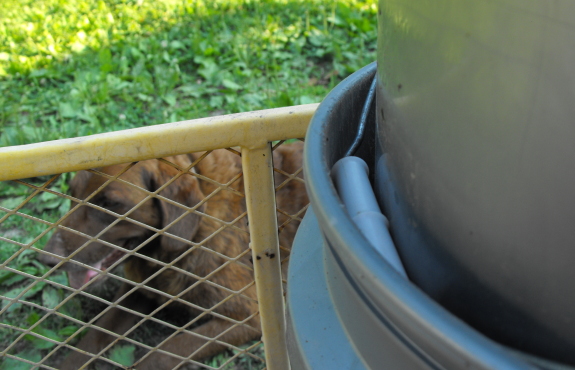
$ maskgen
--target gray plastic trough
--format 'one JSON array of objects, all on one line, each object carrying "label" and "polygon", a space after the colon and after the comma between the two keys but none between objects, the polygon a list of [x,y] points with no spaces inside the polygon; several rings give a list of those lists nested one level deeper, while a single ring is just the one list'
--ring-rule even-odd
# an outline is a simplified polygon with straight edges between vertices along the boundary
[{"label": "gray plastic trough", "polygon": [[[306,139],[305,156],[305,175],[312,206],[300,228],[293,247],[290,263],[287,297],[288,313],[288,344],[292,369],[568,369],[566,367],[515,351],[491,340],[452,314],[414,284],[397,273],[368,242],[354,224],[340,200],[330,177],[331,168],[343,155],[353,140],[362,105],[376,69],[375,62],[353,74],[334,89],[324,100],[313,117]],[[364,158],[373,170],[375,154],[374,112],[369,116],[370,128],[357,155]]]}]

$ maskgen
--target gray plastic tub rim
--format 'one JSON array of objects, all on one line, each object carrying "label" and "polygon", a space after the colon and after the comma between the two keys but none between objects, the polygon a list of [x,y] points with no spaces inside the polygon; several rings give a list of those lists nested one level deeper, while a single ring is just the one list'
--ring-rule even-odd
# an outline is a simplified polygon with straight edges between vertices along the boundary
[{"label": "gray plastic tub rim", "polygon": [[[332,166],[338,158],[327,158],[322,147],[329,145],[328,124],[338,112],[338,106],[361,84],[367,87],[375,74],[376,64],[372,63],[350,76],[331,91],[316,111],[306,136],[304,166],[304,171],[312,207],[317,216],[322,232],[331,252],[341,268],[367,304],[374,310],[387,327],[392,328],[399,338],[413,349],[433,367],[492,369],[534,369],[501,346],[485,337],[451,314],[425,294],[413,284],[403,278],[378,254],[374,251],[347,214],[337,195],[329,174]],[[354,136],[348,133],[350,143]],[[341,156],[347,148],[341,148]]]}]

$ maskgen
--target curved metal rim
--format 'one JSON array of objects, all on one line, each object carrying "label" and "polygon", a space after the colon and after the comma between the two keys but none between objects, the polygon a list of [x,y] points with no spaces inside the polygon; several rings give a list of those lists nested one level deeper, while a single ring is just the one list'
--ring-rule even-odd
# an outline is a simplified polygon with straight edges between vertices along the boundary
[{"label": "curved metal rim", "polygon": [[[333,89],[320,105],[313,117],[307,132],[304,155],[304,169],[308,190],[313,208],[318,217],[324,235],[333,247],[332,251],[336,256],[347,275],[371,299],[375,302],[380,312],[398,331],[398,335],[403,335],[423,351],[422,355],[430,358],[441,364],[441,359],[450,358],[449,363],[471,364],[479,368],[533,368],[496,343],[488,339],[451,314],[425,294],[414,285],[397,274],[388,263],[375,253],[348,216],[340,202],[330,178],[325,148],[330,140],[325,134],[330,121],[337,113],[337,102],[345,99],[357,83],[370,78],[375,73],[376,65],[372,63],[353,74]],[[410,334],[418,333],[417,338],[411,337]]]}]

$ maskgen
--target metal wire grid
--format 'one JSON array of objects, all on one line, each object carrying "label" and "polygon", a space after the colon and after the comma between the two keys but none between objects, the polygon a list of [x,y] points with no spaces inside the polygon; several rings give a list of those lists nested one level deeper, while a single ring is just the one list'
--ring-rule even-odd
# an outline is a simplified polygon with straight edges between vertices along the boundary
[{"label": "metal wire grid", "polygon": [[[181,360],[177,368],[187,364],[194,364],[202,368],[220,369],[233,362],[241,355],[250,357],[262,363],[263,359],[250,351],[260,347],[261,342],[252,343],[246,348],[240,348],[219,340],[222,335],[239,326],[249,326],[248,321],[260,314],[256,311],[242,320],[235,320],[218,313],[217,309],[234,297],[255,301],[245,292],[255,285],[253,280],[241,289],[235,291],[211,281],[210,277],[232,264],[236,264],[249,271],[253,271],[251,266],[242,261],[250,251],[247,247],[239,255],[232,257],[216,252],[205,246],[213,237],[227,228],[248,235],[248,231],[237,224],[246,218],[247,213],[243,212],[230,221],[221,220],[201,211],[201,207],[221,191],[228,191],[239,197],[244,197],[243,192],[234,187],[242,177],[242,172],[238,173],[223,184],[194,172],[193,168],[211,152],[207,152],[185,168],[164,159],[160,160],[178,170],[178,174],[154,191],[144,189],[118,177],[134,167],[136,163],[127,164],[121,172],[111,175],[95,170],[90,171],[105,178],[104,183],[86,199],[77,199],[69,195],[63,194],[50,188],[57,180],[59,175],[53,176],[40,185],[20,180],[14,181],[29,188],[31,192],[19,205],[11,209],[0,206],[0,210],[5,213],[0,219],[0,231],[4,221],[15,215],[44,225],[45,229],[26,243],[16,241],[5,236],[0,236],[0,241],[18,246],[18,250],[0,264],[0,269],[31,280],[30,284],[14,297],[0,296],[4,303],[0,313],[1,318],[16,304],[22,304],[37,312],[45,314],[27,327],[17,327],[2,320],[0,327],[19,333],[2,351],[0,355],[43,368],[53,368],[51,362],[61,348],[70,348],[73,342],[85,328],[92,328],[97,320],[118,305],[84,290],[97,280],[91,280],[80,290],[73,289],[59,282],[48,280],[65,262],[77,264],[98,274],[112,277],[118,281],[130,284],[131,288],[123,298],[139,289],[148,290],[165,298],[165,302],[147,315],[131,310],[139,319],[133,327],[122,335],[107,331],[115,340],[90,359],[89,364],[98,358],[114,366],[123,365],[103,356],[105,352],[121,341],[135,345],[148,351],[140,360],[144,359],[155,351],[162,352],[161,345],[179,333],[186,332],[191,335],[200,335],[189,330],[194,325],[209,316],[225,319],[230,325],[226,330],[213,338],[203,337],[206,342],[204,346],[214,342],[224,345],[234,353],[217,366],[202,364],[191,359],[203,346],[188,357],[176,356]],[[26,251],[30,250],[39,253],[46,253],[36,246],[39,241],[57,228],[77,234],[87,239],[86,243],[74,253],[40,276],[28,273],[13,266],[15,261]],[[89,202],[114,180],[145,193],[144,199],[126,213],[120,214]],[[193,207],[187,207],[159,194],[183,175],[190,175],[215,186],[215,190]],[[153,198],[171,204],[183,210],[182,214],[163,228],[158,229],[129,217],[147,201]],[[81,206],[91,207],[114,217],[114,221],[94,237],[66,227],[62,223]],[[56,222],[49,222],[40,217],[22,212],[27,204],[43,192],[67,199],[76,204]],[[167,232],[171,227],[189,214],[196,214],[209,219],[221,225],[213,234],[198,242],[187,240]],[[125,256],[103,271],[70,259],[94,241],[123,252]],[[153,232],[151,236],[133,249],[126,249],[101,239],[106,232],[122,221],[128,222]],[[172,238],[188,245],[188,250],[176,259],[166,263],[138,252],[158,237]],[[225,262],[206,276],[197,276],[175,265],[178,261],[198,249],[213,254]],[[131,255],[161,266],[158,271],[139,284],[111,272],[118,266]],[[172,295],[145,285],[168,269],[172,269],[197,281],[178,294]],[[62,308],[76,296],[83,296],[107,306],[103,311],[86,322],[62,313]],[[201,284],[208,284],[225,292],[228,296],[208,310],[181,297]],[[174,332],[155,346],[145,344],[130,337],[133,332],[145,322],[152,322],[170,328]],[[174,301],[202,312],[181,327],[155,317],[160,311]],[[33,301],[31,292],[42,282],[71,293],[51,308]],[[39,329],[54,315],[79,327],[76,331],[63,340],[52,339]],[[14,351],[32,337],[47,342],[40,361],[33,361],[15,356]],[[278,209],[280,232],[295,221],[300,222],[307,206],[294,214]],[[279,169],[273,170],[286,179],[275,187],[277,192],[291,181],[302,181],[300,169],[291,175]],[[285,255],[281,263],[287,263],[290,249],[286,246],[280,246]],[[233,149],[227,149],[236,154],[241,154]]]},{"label": "metal wire grid", "polygon": [[[295,223],[299,226],[299,224],[302,220],[309,206],[309,203],[298,210],[296,213],[292,214],[283,210],[278,207],[276,208],[278,215],[278,232],[280,233],[289,225]],[[286,186],[292,181],[296,181],[305,184],[303,177],[303,167],[301,167],[291,174],[286,172],[281,169],[273,167],[274,172],[284,177],[280,179],[281,182],[275,186],[275,191],[277,192]],[[291,245],[287,246],[280,244],[280,250],[285,253],[285,257],[281,259],[282,268],[284,269],[283,283],[287,284],[285,273],[285,269],[288,265]],[[284,143],[284,141],[280,141],[272,147],[272,151]]]}]

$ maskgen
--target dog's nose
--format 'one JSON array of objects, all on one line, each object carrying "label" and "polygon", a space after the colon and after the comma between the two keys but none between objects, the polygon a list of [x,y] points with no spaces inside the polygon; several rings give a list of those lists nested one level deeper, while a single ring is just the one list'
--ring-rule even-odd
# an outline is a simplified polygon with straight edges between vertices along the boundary
[{"label": "dog's nose", "polygon": [[39,259],[40,262],[47,266],[52,267],[59,263],[62,260],[59,258],[51,255],[45,254],[41,254],[38,259]]},{"label": "dog's nose", "polygon": [[64,256],[63,249],[63,241],[60,233],[56,232],[50,239],[44,248],[44,252],[48,252],[52,254],[40,253],[38,260],[42,263],[48,266],[52,267],[59,263],[63,259],[59,256]]}]

